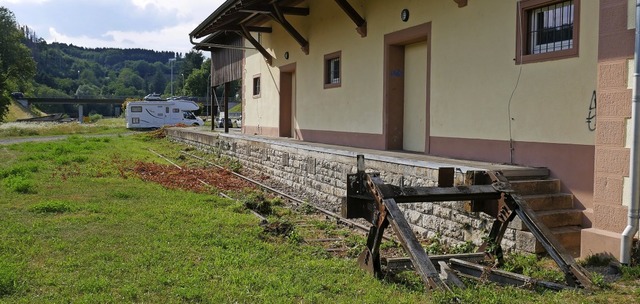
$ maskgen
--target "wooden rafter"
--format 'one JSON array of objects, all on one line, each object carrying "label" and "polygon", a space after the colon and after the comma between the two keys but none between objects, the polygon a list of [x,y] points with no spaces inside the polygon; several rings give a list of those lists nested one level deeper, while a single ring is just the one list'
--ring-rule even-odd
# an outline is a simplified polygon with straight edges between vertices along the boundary
[{"label": "wooden rafter", "polygon": [[[281,12],[285,15],[308,16],[309,14],[309,8],[297,7],[279,7]],[[264,14],[271,14],[271,7],[267,5],[261,5],[259,6],[254,6],[246,8],[239,10],[241,12],[255,13]]]},{"label": "wooden rafter", "polygon": [[241,24],[240,27],[241,29],[240,34],[252,44],[263,56],[269,65],[272,65],[273,59],[273,58],[269,52],[251,35],[247,27]]},{"label": "wooden rafter", "polygon": [[356,31],[363,37],[367,37],[367,23],[365,19],[351,6],[347,0],[334,0],[341,8],[357,26]]},{"label": "wooden rafter", "polygon": [[458,7],[462,7],[467,6],[468,2],[468,0],[452,0],[458,4]]},{"label": "wooden rafter", "polygon": [[[250,32],[268,33],[272,33],[272,29],[273,28],[269,27],[268,27],[246,26],[246,29]],[[224,31],[241,32],[242,30],[241,26],[237,25],[227,25],[229,26],[224,26],[219,28],[218,30],[220,31]]]},{"label": "wooden rafter", "polygon": [[271,12],[269,15],[271,18],[283,26],[286,31],[298,42],[301,47],[302,51],[307,55],[309,54],[309,42],[289,23],[284,16],[283,12],[275,1],[272,5]]}]

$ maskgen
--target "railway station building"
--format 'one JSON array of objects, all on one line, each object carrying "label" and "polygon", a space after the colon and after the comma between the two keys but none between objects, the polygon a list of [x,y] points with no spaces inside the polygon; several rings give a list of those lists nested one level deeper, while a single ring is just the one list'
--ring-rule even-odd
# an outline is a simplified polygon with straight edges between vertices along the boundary
[{"label": "railway station building", "polygon": [[283,0],[277,1],[227,0],[189,34],[198,49],[212,51],[212,87],[242,78],[242,134],[293,139],[301,141],[495,163],[548,168],[551,176],[561,181],[562,191],[573,195],[573,209],[580,213],[580,256],[605,252],[619,258],[621,234],[627,225],[631,186],[629,179],[634,54],[635,0]]}]

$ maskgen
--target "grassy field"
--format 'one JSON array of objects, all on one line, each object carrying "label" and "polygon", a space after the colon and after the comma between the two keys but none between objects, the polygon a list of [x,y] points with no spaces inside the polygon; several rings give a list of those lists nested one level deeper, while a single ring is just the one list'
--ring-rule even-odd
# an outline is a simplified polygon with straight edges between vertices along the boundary
[{"label": "grassy field", "polygon": [[9,122],[0,124],[0,138],[12,137],[35,136],[62,135],[85,134],[113,134],[124,133],[128,131],[125,127],[125,122],[124,118],[105,118],[92,123],[80,124],[76,122],[63,123],[51,122],[27,123],[23,123]]},{"label": "grassy field", "polygon": [[462,292],[427,294],[416,280],[378,280],[358,268],[355,259],[333,257],[320,248],[281,237],[266,237],[256,218],[239,203],[212,194],[172,190],[139,179],[132,171],[136,161],[166,163],[150,152],[149,148],[166,155],[176,155],[183,147],[161,139],[152,139],[144,135],[95,138],[73,137],[57,142],[29,143],[0,147],[0,236],[0,303],[120,303],[125,302],[170,303],[196,302],[205,303],[451,303],[456,297],[463,303],[629,303],[640,298],[637,276],[632,276],[623,284],[589,295],[576,292],[542,293],[513,288],[501,288],[491,285],[478,285]]}]

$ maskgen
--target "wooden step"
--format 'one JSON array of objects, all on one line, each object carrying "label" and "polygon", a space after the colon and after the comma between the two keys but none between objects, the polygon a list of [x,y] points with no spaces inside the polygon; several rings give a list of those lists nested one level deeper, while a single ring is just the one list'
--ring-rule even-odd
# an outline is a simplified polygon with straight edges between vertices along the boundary
[{"label": "wooden step", "polygon": [[565,193],[558,193],[554,194],[530,195],[521,196],[534,211],[543,211],[565,209],[570,209],[574,207],[573,202],[573,195]]},{"label": "wooden step", "polygon": [[555,194],[560,192],[560,181],[557,179],[547,179],[543,180],[522,180],[514,181],[510,182],[512,189],[519,195],[525,196],[526,195]]},{"label": "wooden step", "polygon": [[[558,210],[553,210],[541,211],[535,212],[537,217],[538,221],[542,222],[546,227],[550,228],[554,228],[566,226],[582,226],[582,221],[583,215],[580,210],[572,209],[562,209]],[[510,227],[517,230],[528,231],[527,227],[523,224],[520,218],[516,216],[512,222],[509,226]]]}]

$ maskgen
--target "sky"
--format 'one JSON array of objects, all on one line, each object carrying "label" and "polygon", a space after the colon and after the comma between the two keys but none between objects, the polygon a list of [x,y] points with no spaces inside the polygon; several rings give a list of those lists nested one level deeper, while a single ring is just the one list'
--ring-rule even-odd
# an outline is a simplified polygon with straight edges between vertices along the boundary
[{"label": "sky", "polygon": [[137,48],[185,53],[192,49],[188,34],[194,29],[225,1],[223,0],[57,0],[0,0],[0,6],[5,7],[14,13],[18,23],[29,27],[40,37],[50,43],[54,42],[65,43],[88,48],[103,47],[126,48]]}]

